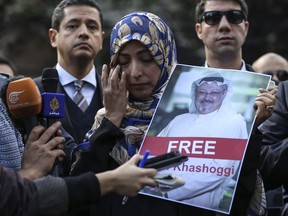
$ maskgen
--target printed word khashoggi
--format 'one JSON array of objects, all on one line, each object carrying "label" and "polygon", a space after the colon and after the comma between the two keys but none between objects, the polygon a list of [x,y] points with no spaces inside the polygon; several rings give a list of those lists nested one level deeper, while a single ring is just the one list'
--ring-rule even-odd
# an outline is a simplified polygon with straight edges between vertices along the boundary
[{"label": "printed word khashoggi", "polygon": [[180,171],[198,173],[206,173],[215,174],[218,176],[224,176],[229,177],[227,176],[232,176],[236,173],[235,172],[234,166],[230,167],[225,167],[207,166],[206,164],[200,165],[195,165],[197,166],[192,165],[188,165],[184,163],[182,164],[177,166],[172,169],[175,171]]},{"label": "printed word khashoggi", "polygon": [[172,151],[177,150],[181,153],[191,154],[200,155],[214,155],[216,154],[215,149],[216,151],[216,141],[210,140],[212,141],[206,140],[207,141],[200,140],[196,140],[192,141],[186,140],[175,141],[171,140],[168,144],[168,152]]}]

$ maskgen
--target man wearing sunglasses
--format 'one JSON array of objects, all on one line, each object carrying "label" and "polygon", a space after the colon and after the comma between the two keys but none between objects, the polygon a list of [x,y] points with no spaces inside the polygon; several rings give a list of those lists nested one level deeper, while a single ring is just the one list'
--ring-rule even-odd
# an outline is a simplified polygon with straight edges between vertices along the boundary
[{"label": "man wearing sunglasses", "polygon": [[259,57],[252,65],[253,68],[256,72],[265,74],[270,75],[272,79],[277,85],[282,81],[288,80],[288,62],[285,58],[278,54],[271,52],[269,52]]},{"label": "man wearing sunglasses", "polygon": [[[246,65],[242,57],[242,46],[244,43],[249,29],[248,14],[248,8],[245,0],[201,0],[196,7],[196,21],[195,30],[199,39],[203,42],[205,50],[205,58],[206,56],[205,66],[217,68],[243,70],[243,71],[252,70],[250,66]],[[271,116],[275,102],[275,96],[272,95],[273,92],[263,89],[256,98],[254,104],[256,111],[256,118],[252,134],[250,137],[248,146],[243,163],[238,183],[231,211],[231,215],[247,215],[247,211],[252,211],[249,207],[258,202],[266,202],[264,193],[261,193],[262,187],[257,171],[260,159],[260,154],[261,136],[257,128],[261,123]],[[262,215],[260,211],[265,211],[265,205],[261,206],[256,204],[257,208],[252,209],[255,215]],[[255,197],[253,197],[254,191],[259,188],[260,193],[255,193]],[[259,180],[259,187],[256,188],[255,180]],[[256,195],[259,195],[259,199],[255,200]]]}]

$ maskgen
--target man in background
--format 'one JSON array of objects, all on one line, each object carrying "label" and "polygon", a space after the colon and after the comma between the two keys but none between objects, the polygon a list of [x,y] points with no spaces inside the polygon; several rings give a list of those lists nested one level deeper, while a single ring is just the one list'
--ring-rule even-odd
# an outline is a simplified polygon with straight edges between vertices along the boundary
[{"label": "man in background", "polygon": [[258,73],[262,73],[264,74],[271,75],[272,80],[277,84],[281,81],[283,81],[288,80],[288,62],[285,58],[278,54],[276,53],[270,52],[260,56],[257,60],[256,59],[252,65],[253,69]]},{"label": "man in background", "polygon": [[[103,19],[101,10],[98,5],[94,0],[63,0],[57,6],[54,11],[52,18],[52,28],[49,29],[49,35],[51,44],[57,51],[57,58],[58,62],[56,66],[59,76],[59,80],[58,93],[65,93],[65,116],[61,120],[63,128],[72,136],[77,144],[82,143],[87,132],[91,129],[97,110],[103,106],[102,101],[101,82],[94,65],[94,60],[100,50],[101,50],[104,37],[103,26]],[[43,92],[41,81],[41,77],[36,78],[36,83],[39,87],[40,91]]]},{"label": "man in background", "polygon": [[[217,68],[241,70],[245,71],[253,69],[247,65],[242,58],[242,48],[249,30],[248,13],[248,7],[245,0],[201,0],[196,7],[196,23],[195,28],[198,38],[204,43],[206,61],[204,66]],[[275,98],[269,90],[261,89],[260,94],[256,97],[254,105],[256,112],[256,119],[248,145],[244,159],[231,211],[231,215],[247,215],[247,211],[251,210],[259,215],[261,211],[265,211],[265,204],[260,202],[265,202],[264,188],[261,189],[261,181],[259,185],[260,193],[255,195],[260,195],[260,199],[256,200],[256,196],[252,197],[256,188],[256,179],[258,183],[257,171],[259,163],[260,152],[261,136],[257,135],[257,127],[271,115],[273,110],[268,106],[274,106],[275,102]],[[256,203],[257,208],[250,209],[255,206],[249,204],[251,200]],[[262,204],[258,206],[259,202]]]}]

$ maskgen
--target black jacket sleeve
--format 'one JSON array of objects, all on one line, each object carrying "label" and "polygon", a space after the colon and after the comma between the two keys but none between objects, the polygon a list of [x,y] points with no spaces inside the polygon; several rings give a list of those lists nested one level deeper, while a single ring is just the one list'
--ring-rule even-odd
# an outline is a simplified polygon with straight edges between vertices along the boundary
[{"label": "black jacket sleeve", "polygon": [[260,156],[260,148],[262,140],[262,136],[261,133],[256,133],[255,135],[251,135],[248,144],[242,167],[239,178],[231,210],[230,215],[235,215],[242,216],[247,215],[247,210],[250,204],[251,199],[255,191],[256,187],[257,169],[259,168]]},{"label": "black jacket sleeve", "polygon": [[115,161],[109,154],[112,149],[116,143],[116,140],[124,138],[124,135],[121,130],[108,120],[109,119],[104,118],[99,128],[93,134],[90,139],[90,148],[86,151],[81,153],[81,156],[76,163],[72,170],[71,175],[78,175],[78,174],[90,171],[97,173],[113,169],[118,166]]},{"label": "black jacket sleeve", "polygon": [[271,117],[263,123],[259,129],[260,129],[263,134],[263,141],[261,149],[261,163],[260,172],[263,178],[265,186],[265,189],[273,189],[278,187],[282,184],[288,181],[287,162],[288,164],[288,94],[287,96],[288,88],[288,81],[284,81],[279,83],[278,90],[276,97],[276,104],[275,109]]},{"label": "black jacket sleeve", "polygon": [[68,211],[69,209],[93,203],[94,204],[99,202],[100,198],[100,186],[95,174],[91,173],[87,173],[74,177],[65,177],[63,178],[51,176],[46,176],[42,178],[35,180],[34,182],[37,188],[38,198],[38,211],[39,215],[59,215],[59,213],[63,213]]},{"label": "black jacket sleeve", "polygon": [[0,167],[0,192],[1,196],[0,201],[0,215],[11,216],[34,216],[38,215],[37,208],[38,203],[37,190],[35,185],[33,182],[21,177],[14,171],[6,168]]},{"label": "black jacket sleeve", "polygon": [[94,204],[99,202],[101,197],[100,190],[100,186],[99,182],[94,173],[90,172],[73,177],[65,177],[64,179],[67,185],[68,192],[69,198],[69,209],[84,205],[90,204]]}]

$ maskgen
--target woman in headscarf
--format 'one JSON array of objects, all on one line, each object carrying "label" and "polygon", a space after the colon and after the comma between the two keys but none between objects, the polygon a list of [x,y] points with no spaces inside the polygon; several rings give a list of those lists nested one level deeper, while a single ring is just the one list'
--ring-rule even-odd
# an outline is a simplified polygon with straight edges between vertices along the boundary
[{"label": "woman in headscarf", "polygon": [[[134,12],[123,17],[114,27],[112,31],[110,41],[111,69],[108,76],[108,65],[104,65],[102,71],[102,79],[104,103],[104,108],[98,111],[92,130],[87,133],[91,144],[90,149],[96,148],[97,145],[105,146],[106,150],[108,145],[109,153],[116,162],[120,165],[127,161],[139,148],[145,134],[161,95],[176,64],[176,48],[173,34],[169,27],[164,23],[162,19],[152,13],[142,12]],[[99,135],[109,128],[109,136],[104,136],[99,140]],[[101,157],[107,157],[103,155],[103,149],[98,150],[102,152]],[[104,145],[103,137],[108,144]]]},{"label": "woman in headscarf", "polygon": [[[142,12],[134,12],[125,16],[117,23],[112,30],[110,41],[110,48],[111,60],[110,65],[111,69],[108,75],[108,66],[104,65],[102,71],[102,80],[104,104],[104,109],[99,110],[95,118],[95,122],[92,129],[87,134],[87,139],[90,143],[88,149],[82,150],[81,155],[72,170],[72,175],[76,175],[88,171],[92,171],[96,173],[115,168],[127,161],[139,149],[162,93],[176,64],[176,49],[174,37],[172,32],[162,19],[152,13]],[[160,204],[166,201],[151,199],[144,197],[129,199],[126,205],[122,206],[121,202],[123,197],[111,196],[101,202],[97,211],[98,215],[145,215],[162,215],[163,209],[154,208],[149,210],[151,203]],[[171,208],[165,205],[168,215],[176,215],[176,209],[168,210]],[[169,203],[172,209],[174,204]]]},{"label": "woman in headscarf", "polygon": [[[158,17],[150,13],[133,13],[126,16],[114,26],[111,36],[111,69],[109,77],[106,65],[103,68],[103,87],[105,108],[102,109],[97,113],[93,129],[98,128],[105,116],[108,119],[122,131],[125,135],[125,140],[118,140],[110,155],[120,164],[124,163],[131,156],[136,153],[140,146],[158,102],[170,75],[176,63],[176,49],[173,34],[166,24]],[[128,90],[128,101],[126,104],[126,93]]]}]

